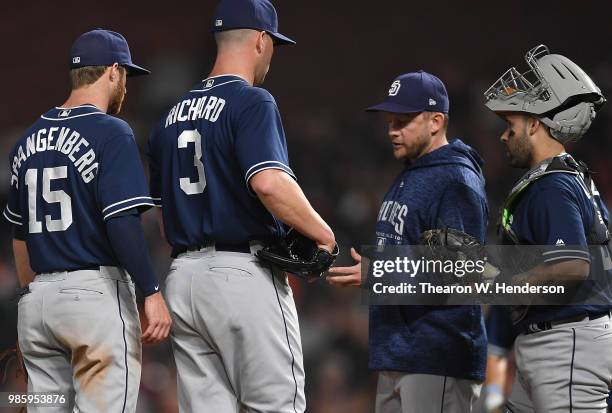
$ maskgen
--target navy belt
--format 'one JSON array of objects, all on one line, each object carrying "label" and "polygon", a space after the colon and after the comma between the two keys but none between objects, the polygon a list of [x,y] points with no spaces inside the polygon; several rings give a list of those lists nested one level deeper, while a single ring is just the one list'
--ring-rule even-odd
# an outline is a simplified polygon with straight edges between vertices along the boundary
[{"label": "navy belt", "polygon": [[530,334],[539,332],[549,330],[556,326],[569,323],[578,322],[583,320],[588,317],[589,320],[595,320],[607,316],[611,316],[610,310],[605,312],[593,313],[583,313],[579,315],[559,320],[543,322],[533,323],[524,326],[521,332],[524,334]]},{"label": "navy belt", "polygon": [[216,243],[211,243],[206,245],[188,246],[181,246],[173,247],[171,255],[173,259],[174,258],[183,253],[191,251],[198,251],[204,248],[210,247],[214,247],[216,251],[236,252],[245,253],[251,253],[251,244],[253,242],[259,242],[257,241],[252,241],[250,243],[248,242],[236,244]]},{"label": "navy belt", "polygon": [[[45,274],[49,273],[66,272],[72,272],[88,270],[100,270],[100,265],[93,264],[91,265],[85,266],[72,269],[65,269],[51,270],[45,271],[41,273],[36,273],[35,275]],[[119,266],[115,264],[111,265],[108,266]]]}]

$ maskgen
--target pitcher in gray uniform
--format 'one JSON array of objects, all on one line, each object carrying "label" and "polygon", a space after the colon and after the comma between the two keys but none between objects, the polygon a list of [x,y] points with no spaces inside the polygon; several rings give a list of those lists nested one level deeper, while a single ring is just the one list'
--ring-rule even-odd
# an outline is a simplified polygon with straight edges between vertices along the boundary
[{"label": "pitcher in gray uniform", "polygon": [[179,408],[181,412],[238,412],[241,407],[250,412],[296,413],[305,411],[303,360],[297,312],[286,274],[259,262],[253,253],[265,244],[284,237],[287,224],[331,253],[335,246],[334,236],[329,227],[308,203],[289,165],[286,141],[277,105],[271,94],[258,86],[264,81],[276,45],[295,43],[278,32],[276,11],[268,0],[222,0],[218,6],[213,23],[218,50],[216,61],[209,77],[198,83],[164,115],[149,139],[152,196],[162,212],[163,230],[175,257],[166,281],[168,301],[174,321],[172,340],[177,369]]}]

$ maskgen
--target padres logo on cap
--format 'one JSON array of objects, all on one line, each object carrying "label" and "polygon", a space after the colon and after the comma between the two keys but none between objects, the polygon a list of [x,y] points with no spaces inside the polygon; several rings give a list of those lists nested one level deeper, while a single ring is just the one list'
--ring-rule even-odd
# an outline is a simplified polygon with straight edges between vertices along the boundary
[{"label": "padres logo on cap", "polygon": [[388,95],[391,96],[396,96],[398,93],[401,86],[401,82],[397,80],[393,82],[389,90]]}]

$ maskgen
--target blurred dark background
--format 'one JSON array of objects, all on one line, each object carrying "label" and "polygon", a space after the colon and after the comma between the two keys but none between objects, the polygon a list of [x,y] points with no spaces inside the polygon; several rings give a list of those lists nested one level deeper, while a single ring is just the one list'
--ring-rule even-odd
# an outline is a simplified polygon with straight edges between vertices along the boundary
[{"label": "blurred dark background", "polygon": [[[437,75],[445,82],[451,101],[449,138],[460,137],[483,155],[490,206],[489,241],[493,242],[497,208],[519,172],[508,168],[499,138],[504,124],[483,106],[482,92],[511,66],[526,70],[525,51],[541,43],[577,62],[594,80],[609,99],[612,95],[612,1],[532,1],[412,2],[397,0],[318,0],[300,1],[276,0],[281,32],[297,40],[297,46],[277,48],[265,86],[276,97],[286,130],[291,165],[311,203],[332,226],[345,253],[340,262],[348,264],[347,247],[371,243],[377,211],[385,191],[403,165],[394,160],[386,136],[386,126],[379,116],[364,113],[362,109],[383,99],[394,76],[421,68]],[[31,1],[3,3],[0,19],[0,42],[3,58],[0,66],[4,102],[0,115],[0,202],[3,206],[9,184],[7,153],[21,134],[41,113],[63,102],[68,93],[68,50],[77,35],[97,27],[119,31],[128,38],[134,62],[153,70],[151,76],[129,80],[126,105],[121,115],[133,127],[142,150],[153,124],[169,106],[191,86],[208,75],[216,53],[210,29],[216,1],[130,2],[70,1],[55,2]],[[294,282],[303,340],[309,412],[372,412],[375,378],[367,369],[367,310],[356,291]],[[174,368],[169,343],[145,349],[139,412],[176,412]],[[569,150],[592,166],[601,194],[612,204],[612,172],[609,168],[612,124],[612,105],[604,106],[583,142]],[[3,219],[0,224],[0,340],[4,346],[15,341],[15,306],[9,299],[16,284],[11,252],[9,226]],[[160,237],[153,212],[143,217],[158,276],[163,279],[169,265],[169,250]]]}]

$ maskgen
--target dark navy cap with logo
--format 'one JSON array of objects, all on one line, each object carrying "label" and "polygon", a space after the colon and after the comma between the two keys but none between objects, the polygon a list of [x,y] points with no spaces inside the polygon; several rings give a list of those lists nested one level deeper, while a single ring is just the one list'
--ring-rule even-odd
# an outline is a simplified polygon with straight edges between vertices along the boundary
[{"label": "dark navy cap with logo", "polygon": [[449,113],[449,101],[447,92],[445,87],[441,80],[435,76],[424,71],[420,70],[417,72],[412,72],[398,76],[392,83],[387,96],[384,102],[366,109],[366,111],[378,112],[405,113],[415,113],[427,111]]},{"label": "dark navy cap with logo", "polygon": [[72,69],[89,66],[110,66],[116,63],[126,68],[128,76],[147,75],[150,71],[132,63],[131,56],[127,42],[124,36],[116,32],[102,29],[96,29],[80,35],[72,46],[70,54],[70,68]]},{"label": "dark navy cap with logo", "polygon": [[266,0],[221,0],[214,15],[213,31],[215,32],[236,29],[251,29],[265,31],[272,37],[277,45],[290,44],[294,44],[296,42],[278,32],[278,20],[276,10],[270,1]]}]

